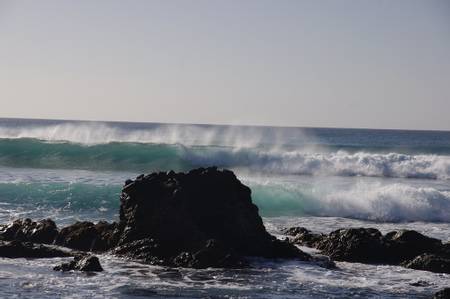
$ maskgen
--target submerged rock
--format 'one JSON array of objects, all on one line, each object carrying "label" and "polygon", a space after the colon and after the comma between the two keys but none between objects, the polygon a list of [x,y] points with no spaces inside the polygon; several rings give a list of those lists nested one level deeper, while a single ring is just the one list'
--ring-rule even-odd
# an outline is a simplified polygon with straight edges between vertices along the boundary
[{"label": "submerged rock", "polygon": [[76,256],[73,261],[72,261],[68,263],[64,263],[60,265],[53,268],[53,270],[58,271],[70,271],[74,270],[88,272],[99,272],[103,271],[103,269],[100,263],[98,258],[96,256],[88,255],[86,256]]},{"label": "submerged rock", "polygon": [[13,241],[0,241],[0,257],[13,258],[45,258],[62,257],[71,256],[71,254],[65,251],[49,246],[40,244],[36,244],[29,242],[23,242],[15,240]]},{"label": "submerged rock", "polygon": [[[185,173],[155,173],[138,177],[133,181],[127,181],[121,196],[120,219],[119,227],[122,231],[118,242],[119,246],[115,252],[132,258],[144,259],[153,263],[156,261],[177,266],[204,267],[224,266],[228,267],[241,266],[240,259],[233,256],[253,256],[271,258],[295,258],[309,261],[310,257],[289,243],[278,240],[266,231],[261,218],[258,214],[258,209],[252,202],[250,189],[241,183],[231,171],[214,168],[201,168]],[[140,250],[137,244],[147,244],[148,250]]]}]

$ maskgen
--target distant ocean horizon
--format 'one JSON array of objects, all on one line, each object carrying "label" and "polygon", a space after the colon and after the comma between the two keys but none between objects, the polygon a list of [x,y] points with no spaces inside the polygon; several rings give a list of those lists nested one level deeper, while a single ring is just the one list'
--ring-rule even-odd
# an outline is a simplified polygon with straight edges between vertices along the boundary
[{"label": "distant ocean horizon", "polygon": [[[233,170],[239,179],[251,188],[253,201],[258,207],[268,231],[278,236],[283,227],[299,225],[318,232],[328,232],[337,228],[359,226],[379,228],[383,232],[400,228],[411,228],[445,241],[450,241],[450,131],[289,127],[146,123],[0,118],[0,223],[7,223],[17,218],[52,218],[59,226],[79,221],[118,221],[119,194],[126,179],[157,171],[187,171],[193,168],[215,166]],[[147,271],[157,275],[154,269],[140,266],[128,273],[134,280],[114,271],[104,274],[119,287],[114,288],[97,279],[91,280],[105,297],[120,295],[131,297],[143,287],[171,297],[183,293],[193,297],[234,295],[265,298],[294,298],[297,293],[315,295],[319,288],[324,296],[344,298],[355,295],[380,294],[381,298],[421,297],[448,284],[448,276],[387,266],[375,271],[375,267],[342,263],[340,273],[303,264],[287,263],[276,265],[257,261],[257,275],[218,271],[216,280],[195,280],[196,276],[208,273],[195,270],[181,274],[182,278],[150,279],[138,273]],[[23,273],[18,262],[0,260],[0,271],[9,271],[9,281],[0,280],[0,286],[21,284],[20,278]],[[36,274],[29,280],[48,288],[48,277],[41,262],[29,262],[28,268]],[[62,279],[65,287],[58,291],[63,295],[73,292],[83,292],[82,283],[69,276]],[[102,261],[109,267],[120,267],[120,261],[106,255]],[[410,283],[420,279],[431,283],[426,286],[412,288]],[[31,289],[31,295],[42,295],[38,289]],[[391,281],[390,276],[398,278],[396,282]],[[238,278],[230,282],[230,275]]]}]

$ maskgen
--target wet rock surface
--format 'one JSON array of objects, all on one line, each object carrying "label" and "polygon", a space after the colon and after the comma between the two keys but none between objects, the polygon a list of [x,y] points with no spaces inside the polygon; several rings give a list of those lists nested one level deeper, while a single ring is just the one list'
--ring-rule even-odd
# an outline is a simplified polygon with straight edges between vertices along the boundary
[{"label": "wet rock surface", "polygon": [[429,271],[439,273],[450,273],[450,258],[447,256],[426,253],[418,256],[409,261],[404,262],[402,265],[408,268],[419,270]]},{"label": "wet rock surface", "polygon": [[296,227],[285,230],[285,234],[292,236],[291,242],[297,244],[311,247],[319,249],[324,254],[337,261],[358,262],[362,263],[383,264],[401,265],[409,268],[434,272],[445,273],[450,273],[450,246],[448,244],[442,244],[440,240],[428,237],[412,230],[402,230],[390,232],[383,236],[377,229],[371,228],[353,228],[336,230],[327,235],[315,234],[304,228],[299,227]]},{"label": "wet rock surface", "polygon": [[53,268],[53,270],[58,271],[72,271],[95,272],[99,272],[103,271],[103,269],[100,263],[98,258],[95,256],[90,255],[87,255],[83,256],[78,256],[74,257],[74,260],[68,263],[64,263]]},{"label": "wet rock surface", "polygon": [[444,289],[439,291],[434,294],[433,299],[450,299],[450,288],[446,288]]},{"label": "wet rock surface", "polygon": [[15,240],[13,241],[0,241],[0,257],[11,258],[46,258],[61,257],[72,256],[69,252],[49,246],[40,244],[36,244],[29,242],[24,242]]},{"label": "wet rock surface", "polygon": [[[119,247],[115,252],[131,258],[143,259],[155,263],[160,263],[178,266],[201,267],[242,267],[241,258],[235,257],[253,256],[269,258],[292,258],[309,260],[310,256],[304,253],[291,244],[278,240],[266,231],[261,218],[258,214],[258,208],[251,202],[251,190],[241,183],[231,171],[214,168],[201,168],[185,173],[153,173],[145,176],[141,175],[134,181],[129,180],[123,190],[121,198],[120,219],[119,226],[122,232],[118,242]],[[146,251],[134,250],[139,242],[144,242],[151,248]]]},{"label": "wet rock surface", "polygon": [[83,222],[76,222],[75,224],[62,228],[56,238],[55,243],[62,246],[79,250],[88,251],[105,251],[114,247],[117,242],[116,235],[118,232],[116,223],[110,224],[104,221],[101,221],[96,224],[85,221]]},{"label": "wet rock surface", "polygon": [[58,233],[57,227],[55,222],[50,219],[45,219],[35,222],[28,218],[24,219],[17,219],[11,224],[0,227],[0,240],[15,240],[32,242],[46,244],[52,244]]}]

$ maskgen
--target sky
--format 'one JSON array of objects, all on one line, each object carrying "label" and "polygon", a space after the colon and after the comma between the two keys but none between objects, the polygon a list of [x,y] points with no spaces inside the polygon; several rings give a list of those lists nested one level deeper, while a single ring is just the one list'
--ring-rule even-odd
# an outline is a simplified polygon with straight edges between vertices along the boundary
[{"label": "sky", "polygon": [[11,117],[189,123],[237,124],[288,126],[428,129],[450,130],[450,1],[380,0],[300,1],[232,0],[90,1],[42,0],[38,1],[0,0],[0,117]]}]

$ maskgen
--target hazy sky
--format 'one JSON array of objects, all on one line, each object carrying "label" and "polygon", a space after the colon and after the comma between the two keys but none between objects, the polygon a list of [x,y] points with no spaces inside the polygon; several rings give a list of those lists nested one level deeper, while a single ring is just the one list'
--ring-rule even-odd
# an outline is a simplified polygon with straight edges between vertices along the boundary
[{"label": "hazy sky", "polygon": [[415,0],[293,1],[232,1],[228,0],[182,1],[0,1],[0,117],[18,117],[198,123],[254,124],[271,125],[431,129],[450,129],[450,1]]}]

